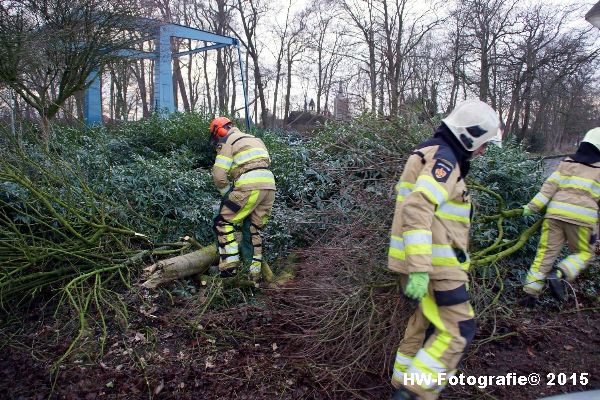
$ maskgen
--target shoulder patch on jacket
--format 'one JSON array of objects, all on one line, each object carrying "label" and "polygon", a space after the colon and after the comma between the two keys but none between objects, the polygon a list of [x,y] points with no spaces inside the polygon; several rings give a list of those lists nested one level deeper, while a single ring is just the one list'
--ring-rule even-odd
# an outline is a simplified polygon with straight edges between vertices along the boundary
[{"label": "shoulder patch on jacket", "polygon": [[432,175],[436,181],[441,182],[447,182],[448,178],[452,172],[454,167],[444,160],[438,159],[435,163],[432,170]]},{"label": "shoulder patch on jacket", "polygon": [[447,144],[443,143],[444,144],[440,144],[433,158],[436,159],[441,159],[445,161],[449,165],[453,168],[458,162],[457,158],[452,150]]},{"label": "shoulder patch on jacket", "polygon": [[419,144],[415,149],[416,150],[422,149],[423,148],[438,145],[442,142],[439,139],[435,138],[431,138]]}]

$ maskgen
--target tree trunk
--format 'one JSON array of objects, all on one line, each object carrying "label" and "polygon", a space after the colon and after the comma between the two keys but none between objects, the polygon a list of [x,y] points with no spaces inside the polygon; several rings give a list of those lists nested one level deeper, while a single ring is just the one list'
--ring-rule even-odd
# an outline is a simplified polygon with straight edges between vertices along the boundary
[{"label": "tree trunk", "polygon": [[277,106],[278,94],[280,78],[281,70],[281,59],[277,59],[276,70],[276,74],[274,91],[273,102],[272,113],[271,128],[273,129],[275,128],[276,118],[277,112],[276,114]]},{"label": "tree trunk", "polygon": [[213,109],[211,99],[210,83],[209,81],[207,67],[207,57],[206,52],[203,56],[203,68],[205,81],[206,91],[206,97],[208,104],[208,112],[207,110],[203,110],[203,112],[209,114],[213,114]]},{"label": "tree trunk", "polygon": [[40,112],[41,124],[41,138],[46,147],[47,148],[48,148],[51,136],[51,130],[50,119],[46,113]]},{"label": "tree trunk", "polygon": [[[194,82],[192,75],[192,71],[194,70],[193,57],[192,53],[188,57],[187,79],[187,83],[189,88],[189,100],[190,112],[195,110],[198,97],[198,94],[195,89]],[[191,51],[192,47],[191,39],[188,39],[188,47]]]},{"label": "tree trunk", "polygon": [[385,59],[382,51],[381,67],[380,69],[379,90],[379,94],[378,115],[381,117],[385,116],[384,115],[384,107],[385,99],[384,95],[385,69]]},{"label": "tree trunk", "polygon": [[235,64],[233,61],[233,57],[231,57],[231,64],[232,66],[230,70],[231,74],[231,90],[230,115],[235,118],[237,96],[236,83],[237,81],[236,74],[240,72],[240,68],[239,64],[237,69],[235,66]]},{"label": "tree trunk", "polygon": [[145,65],[144,60],[140,60],[139,64],[135,63],[132,67],[134,75],[136,78],[138,84],[138,88],[140,95],[142,106],[143,117],[146,118],[150,116],[150,113],[147,96],[147,91],[145,73]]},{"label": "tree trunk", "polygon": [[[155,82],[154,84],[154,79],[149,79],[150,86],[149,89],[150,103],[152,112],[156,112],[156,102],[154,94],[154,88]],[[154,70],[155,66],[155,64],[154,60],[151,60],[150,71]]]},{"label": "tree trunk", "polygon": [[256,54],[253,58],[255,66],[254,71],[254,75],[258,92],[260,102],[261,112],[261,125],[263,128],[267,128],[268,120],[268,110],[264,91],[264,87],[260,70],[258,57]]},{"label": "tree trunk", "polygon": [[515,135],[517,127],[516,129],[513,122],[514,116],[518,114],[520,107],[520,103],[519,96],[521,88],[521,69],[520,66],[516,73],[516,77],[513,83],[513,88],[511,92],[511,98],[509,107],[506,119],[506,125],[505,138],[510,138]]},{"label": "tree trunk", "polygon": [[75,93],[74,97],[75,97],[76,118],[81,121],[84,119],[84,99],[85,91],[80,91]]},{"label": "tree trunk", "polygon": [[481,101],[486,102],[488,98],[489,94],[489,68],[490,68],[489,64],[488,55],[486,51],[482,51],[481,56],[480,68],[481,74],[479,92],[479,97]]},{"label": "tree trunk", "polygon": [[375,114],[377,110],[377,91],[376,68],[376,60],[374,34],[372,29],[370,32],[370,41],[368,42],[369,50],[369,73],[370,83],[371,105],[371,113]]},{"label": "tree trunk", "polygon": [[177,92],[177,86],[179,87],[179,91],[181,95],[182,100],[185,112],[190,112],[190,103],[187,94],[182,74],[181,67],[179,59],[175,59],[173,64],[174,68],[173,74],[176,81],[175,88],[175,92]]},{"label": "tree trunk", "polygon": [[[144,269],[147,280],[140,286],[150,289],[155,289],[161,285],[180,279],[195,275],[204,274],[211,266],[219,264],[219,256],[216,245],[212,244],[190,253],[174,257],[160,261]],[[273,272],[265,261],[261,263],[261,273],[265,282],[270,283],[275,281]],[[255,286],[252,282],[242,280],[234,283],[240,286]]]},{"label": "tree trunk", "polygon": [[288,48],[287,65],[287,72],[286,91],[284,105],[284,114],[283,116],[284,124],[287,123],[288,117],[289,117],[290,107],[291,85],[292,75],[292,62],[289,56],[289,50]]},{"label": "tree trunk", "polygon": [[165,260],[160,261],[144,269],[149,276],[147,280],[141,285],[146,288],[155,289],[160,285],[171,281],[206,272],[211,266],[218,263],[219,258],[216,246],[214,244],[193,252]]},{"label": "tree trunk", "polygon": [[114,119],[115,111],[115,83],[111,72],[110,88],[109,95],[109,117],[111,121],[112,122],[115,118]]},{"label": "tree trunk", "polygon": [[[528,128],[531,109],[531,105],[532,101],[531,96],[531,88],[533,84],[533,79],[528,76],[522,96],[522,99],[526,102],[523,111],[523,120],[521,128],[519,135],[519,139],[522,140],[525,138]],[[516,114],[517,119],[521,113]]]},{"label": "tree trunk", "polygon": [[385,49],[384,53],[386,59],[387,75],[389,87],[390,115],[395,116],[397,115],[399,102],[398,97],[398,82],[396,78],[396,64],[393,50],[392,37],[393,37],[389,21],[390,17],[388,11],[388,7],[387,0],[383,0],[384,16],[384,28],[386,41],[385,42]]},{"label": "tree trunk", "polygon": [[227,73],[226,66],[223,60],[223,49],[218,49],[217,56],[217,78],[218,100],[218,112],[221,116],[227,112],[226,90],[227,82]]}]

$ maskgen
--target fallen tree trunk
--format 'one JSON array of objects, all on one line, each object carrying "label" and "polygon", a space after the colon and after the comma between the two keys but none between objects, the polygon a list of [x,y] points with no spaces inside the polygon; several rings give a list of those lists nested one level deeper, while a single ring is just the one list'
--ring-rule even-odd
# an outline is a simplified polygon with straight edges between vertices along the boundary
[{"label": "fallen tree trunk", "polygon": [[155,289],[160,285],[175,280],[198,274],[203,274],[209,269],[211,265],[217,264],[219,259],[216,245],[213,244],[196,251],[164,260],[158,262],[144,269],[145,273],[149,275],[148,279],[141,285],[146,288]]},{"label": "fallen tree trunk", "polygon": [[[203,274],[207,272],[210,266],[218,264],[219,258],[216,245],[212,244],[190,253],[181,255],[157,262],[144,269],[147,280],[140,286],[150,289],[155,289],[162,284],[194,275]],[[261,267],[261,272],[265,282],[270,283],[275,280],[274,275],[268,264],[263,261]],[[191,242],[188,236],[184,240]]]}]

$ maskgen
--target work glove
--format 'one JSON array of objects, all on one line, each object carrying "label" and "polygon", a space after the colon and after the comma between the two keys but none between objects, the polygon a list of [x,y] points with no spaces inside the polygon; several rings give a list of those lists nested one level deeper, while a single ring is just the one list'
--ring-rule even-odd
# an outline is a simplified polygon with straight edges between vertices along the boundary
[{"label": "work glove", "polygon": [[409,274],[408,282],[405,288],[404,292],[406,296],[415,300],[420,300],[427,292],[429,280],[429,274],[426,272],[414,272]]},{"label": "work glove", "polygon": [[526,205],[524,206],[523,207],[523,212],[522,216],[524,216],[524,217],[532,215],[534,212]]}]

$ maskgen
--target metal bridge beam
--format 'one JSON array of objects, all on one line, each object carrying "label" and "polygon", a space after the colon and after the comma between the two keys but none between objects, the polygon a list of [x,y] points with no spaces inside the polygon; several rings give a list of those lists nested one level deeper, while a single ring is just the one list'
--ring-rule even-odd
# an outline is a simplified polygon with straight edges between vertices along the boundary
[{"label": "metal bridge beam", "polygon": [[102,124],[102,103],[101,82],[101,78],[98,71],[94,71],[88,78],[88,82],[92,81],[85,91],[84,98],[84,118],[86,125],[90,126],[95,125]]},{"label": "metal bridge beam", "polygon": [[156,39],[156,54],[157,58],[154,67],[154,89],[155,111],[161,113],[171,113],[175,111],[174,103],[173,90],[171,46],[171,34],[167,26],[162,26],[160,29]]},{"label": "metal bridge beam", "polygon": [[[220,35],[198,29],[176,24],[166,24],[158,21],[147,19],[139,19],[131,26],[135,29],[146,34],[140,41],[155,40],[155,52],[149,52],[133,49],[125,49],[115,52],[114,55],[131,58],[145,58],[154,60],[154,107],[155,111],[165,115],[175,111],[174,101],[172,69],[172,59],[182,56],[229,46],[237,47],[245,105],[247,129],[250,128],[247,85],[239,41],[235,38]],[[88,79],[91,83],[85,91],[84,117],[87,125],[102,124],[102,109],[101,80],[100,73],[97,71],[90,75]],[[173,54],[171,47],[171,37],[175,37],[215,43],[187,51]]]}]

